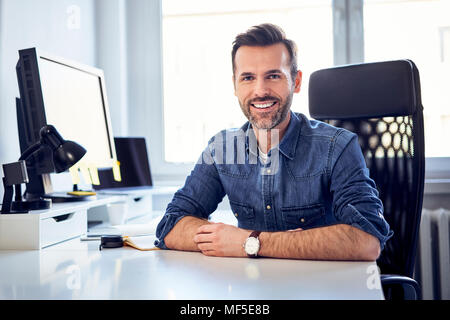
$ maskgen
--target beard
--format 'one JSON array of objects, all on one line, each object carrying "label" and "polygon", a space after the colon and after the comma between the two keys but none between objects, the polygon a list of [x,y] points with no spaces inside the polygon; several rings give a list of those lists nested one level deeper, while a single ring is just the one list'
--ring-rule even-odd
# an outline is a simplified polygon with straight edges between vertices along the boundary
[{"label": "beard", "polygon": [[[244,114],[249,121],[255,128],[269,130],[274,128],[284,121],[286,118],[290,109],[292,103],[293,91],[286,98],[284,102],[281,99],[268,95],[261,98],[250,99],[247,103],[243,103],[239,102],[241,109]],[[255,102],[262,102],[267,101],[276,101],[279,107],[271,112],[264,113],[260,113],[256,111],[252,108],[251,104]]]}]

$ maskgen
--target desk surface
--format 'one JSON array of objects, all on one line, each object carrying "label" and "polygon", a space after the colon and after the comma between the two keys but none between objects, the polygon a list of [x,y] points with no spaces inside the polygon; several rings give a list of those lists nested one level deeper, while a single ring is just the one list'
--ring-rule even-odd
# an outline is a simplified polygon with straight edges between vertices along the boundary
[{"label": "desk surface", "polygon": [[[383,299],[382,291],[377,284],[379,277],[375,262],[341,262],[288,260],[261,258],[257,259],[241,258],[224,258],[206,257],[200,253],[163,250],[155,251],[141,251],[128,247],[98,250],[99,241],[81,241],[77,238],[40,250],[18,251],[0,250],[0,299],[204,299],[274,299]],[[153,236],[140,238],[150,244],[153,240]]]}]

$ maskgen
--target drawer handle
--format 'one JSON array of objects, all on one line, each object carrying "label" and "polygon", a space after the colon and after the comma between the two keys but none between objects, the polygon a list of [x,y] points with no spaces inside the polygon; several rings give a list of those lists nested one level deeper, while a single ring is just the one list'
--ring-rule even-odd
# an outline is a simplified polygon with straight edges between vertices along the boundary
[{"label": "drawer handle", "polygon": [[53,217],[52,217],[56,222],[60,222],[68,220],[72,217],[74,213],[67,213],[69,214],[64,214],[59,216]]}]

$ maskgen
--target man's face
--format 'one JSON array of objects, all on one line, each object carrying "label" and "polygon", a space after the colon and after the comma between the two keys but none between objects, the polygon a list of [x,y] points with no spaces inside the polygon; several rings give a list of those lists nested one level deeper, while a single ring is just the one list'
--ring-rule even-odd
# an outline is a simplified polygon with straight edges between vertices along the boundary
[{"label": "man's face", "polygon": [[296,79],[292,79],[290,71],[290,59],[289,52],[283,43],[276,44],[262,47],[258,46],[242,46],[237,50],[235,58],[235,72],[233,77],[235,92],[243,112],[253,126],[259,129],[272,129],[282,126],[284,121],[289,121],[288,115],[292,101],[293,93],[300,92],[301,78],[302,72],[298,71]]}]

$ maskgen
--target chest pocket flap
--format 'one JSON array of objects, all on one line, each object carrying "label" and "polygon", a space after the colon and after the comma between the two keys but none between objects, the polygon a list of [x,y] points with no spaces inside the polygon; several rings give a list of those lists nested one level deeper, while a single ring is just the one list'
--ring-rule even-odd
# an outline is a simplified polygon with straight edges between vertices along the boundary
[{"label": "chest pocket flap", "polygon": [[325,225],[325,209],[323,205],[319,204],[300,207],[285,207],[281,209],[284,221],[287,229],[295,229],[299,228],[306,229]]}]

